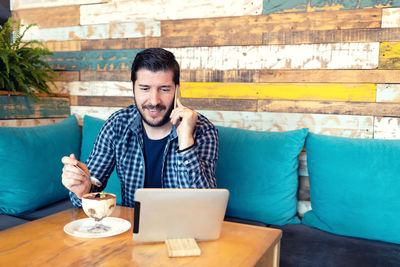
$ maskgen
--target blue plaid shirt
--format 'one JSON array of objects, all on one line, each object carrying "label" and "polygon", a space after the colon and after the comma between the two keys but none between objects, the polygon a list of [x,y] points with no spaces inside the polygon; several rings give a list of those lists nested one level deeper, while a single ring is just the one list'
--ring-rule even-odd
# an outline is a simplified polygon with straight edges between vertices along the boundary
[{"label": "blue plaid shirt", "polygon": [[[122,206],[134,207],[134,196],[137,189],[144,187],[145,171],[145,165],[143,153],[143,133],[141,116],[134,104],[114,113],[104,124],[97,138],[92,151],[86,163],[91,174],[103,183],[103,187],[92,187],[91,191],[101,191],[105,188],[108,179],[115,167],[121,183]],[[216,128],[203,116],[199,114],[194,134],[195,148],[185,153],[178,153],[178,138],[175,125],[173,126],[164,151],[162,173],[162,188],[216,188],[215,172],[218,155],[218,134]],[[70,192],[71,202],[77,207],[81,207],[81,201],[74,193]]]}]

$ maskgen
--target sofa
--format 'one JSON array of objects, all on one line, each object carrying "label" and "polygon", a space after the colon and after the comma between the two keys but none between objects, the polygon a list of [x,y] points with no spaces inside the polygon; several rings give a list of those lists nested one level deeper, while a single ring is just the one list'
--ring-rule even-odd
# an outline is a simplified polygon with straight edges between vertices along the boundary
[{"label": "sofa", "polygon": [[[281,244],[280,266],[400,266],[400,164],[396,163],[400,155],[400,140],[372,140],[337,137],[314,134],[305,129],[283,132],[262,132],[218,126],[219,136],[219,158],[216,173],[218,187],[229,189],[230,195],[226,215],[226,220],[281,229],[283,233]],[[74,115],[57,124],[22,128],[0,127],[0,231],[72,207],[67,190],[61,185],[62,156],[73,153],[84,162],[88,156],[104,120],[85,116],[81,130]],[[298,211],[299,155],[304,149],[307,154],[307,164],[309,173],[311,209],[303,214]],[[119,180],[114,170],[104,191],[115,193],[120,204],[121,198]]]}]

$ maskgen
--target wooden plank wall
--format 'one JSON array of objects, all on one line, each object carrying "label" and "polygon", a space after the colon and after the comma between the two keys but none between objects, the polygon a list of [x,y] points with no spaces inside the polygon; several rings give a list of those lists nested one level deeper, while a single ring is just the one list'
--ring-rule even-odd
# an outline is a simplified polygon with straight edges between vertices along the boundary
[{"label": "wooden plank wall", "polygon": [[[284,131],[307,127],[314,133],[357,138],[376,138],[391,139],[400,137],[400,0],[297,0],[293,1],[275,0],[230,0],[170,1],[86,0],[77,1],[63,0],[13,0],[13,16],[21,18],[24,23],[35,23],[39,26],[33,30],[26,39],[41,39],[56,54],[47,61],[60,73],[59,92],[71,94],[71,112],[81,117],[86,114],[106,119],[113,112],[132,103],[132,97],[129,68],[136,53],[147,47],[164,47],[175,54],[182,67],[182,94],[184,104],[199,111],[212,120],[215,124],[264,131]],[[306,159],[306,153],[301,154],[299,199],[309,200]]]}]

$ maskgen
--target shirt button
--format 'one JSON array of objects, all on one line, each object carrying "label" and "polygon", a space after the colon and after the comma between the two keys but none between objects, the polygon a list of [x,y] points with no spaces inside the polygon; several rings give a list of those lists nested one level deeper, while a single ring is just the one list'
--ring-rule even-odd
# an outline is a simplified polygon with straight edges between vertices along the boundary
[{"label": "shirt button", "polygon": [[183,162],[186,164],[184,165],[188,165],[189,163],[189,161],[187,160]]},{"label": "shirt button", "polygon": [[142,169],[143,167],[143,165],[140,165],[139,169]]}]

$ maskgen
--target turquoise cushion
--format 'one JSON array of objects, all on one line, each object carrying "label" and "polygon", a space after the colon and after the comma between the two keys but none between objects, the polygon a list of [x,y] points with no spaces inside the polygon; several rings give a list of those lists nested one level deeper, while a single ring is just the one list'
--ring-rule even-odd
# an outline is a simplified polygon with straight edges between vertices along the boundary
[{"label": "turquoise cushion", "polygon": [[[85,115],[87,116],[84,116],[82,134],[82,139],[81,154],[80,161],[85,162],[88,158],[92,150],[98,134],[105,121],[101,119]],[[121,205],[122,200],[121,191],[121,184],[115,169],[114,170],[109,179],[106,188],[103,190],[110,193],[114,193],[117,197],[117,204]]]},{"label": "turquoise cushion", "polygon": [[0,127],[0,214],[16,215],[39,208],[46,205],[68,197],[68,192],[61,183],[61,177],[63,165],[61,161],[61,157],[74,153],[79,156],[81,139],[80,132],[77,120],[75,116],[71,116],[58,123],[50,125],[31,127]]},{"label": "turquoise cushion", "polygon": [[298,179],[298,170],[299,162],[298,157],[303,148],[308,129],[303,129],[285,132],[262,132],[233,128],[222,127],[218,126],[219,136],[219,156],[216,174],[217,183],[218,187],[230,189],[230,196],[227,209],[227,215],[229,216],[258,221],[268,224],[284,225],[290,223],[300,223],[296,214]]},{"label": "turquoise cushion", "polygon": [[384,140],[356,139],[310,134],[307,139],[306,144],[307,159],[310,182],[310,193],[312,210],[304,214],[303,223],[335,234],[372,239],[391,242],[400,243],[400,140]]}]

